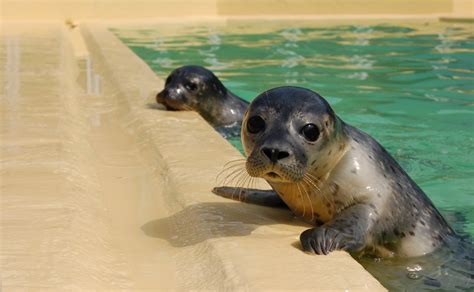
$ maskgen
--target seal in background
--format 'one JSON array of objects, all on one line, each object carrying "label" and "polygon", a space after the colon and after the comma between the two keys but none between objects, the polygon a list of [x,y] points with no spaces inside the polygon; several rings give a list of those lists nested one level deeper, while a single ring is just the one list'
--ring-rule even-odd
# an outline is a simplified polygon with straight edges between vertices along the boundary
[{"label": "seal in background", "polygon": [[192,110],[197,112],[220,133],[225,137],[238,136],[240,133],[240,128],[243,116],[248,107],[248,102],[229,91],[215,75],[209,70],[201,66],[187,65],[176,69],[167,77],[164,89],[156,95],[156,99],[158,103],[162,104],[169,110]]}]

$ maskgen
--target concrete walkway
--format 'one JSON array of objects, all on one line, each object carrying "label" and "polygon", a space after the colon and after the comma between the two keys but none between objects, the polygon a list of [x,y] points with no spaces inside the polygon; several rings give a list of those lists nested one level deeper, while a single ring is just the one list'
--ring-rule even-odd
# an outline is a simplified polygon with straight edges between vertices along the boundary
[{"label": "concrete walkway", "polygon": [[18,24],[3,31],[9,34],[1,36],[5,54],[2,59],[3,77],[1,105],[1,146],[2,244],[1,248],[2,282],[4,288],[73,288],[128,287],[129,282],[126,277],[126,267],[116,256],[110,241],[109,220],[104,212],[106,208],[105,199],[100,192],[100,185],[94,165],[94,151],[86,138],[90,131],[83,105],[82,96],[78,96],[73,80],[75,65],[64,35],[64,29],[58,24],[43,24],[28,28]]},{"label": "concrete walkway", "polygon": [[297,242],[299,233],[307,227],[286,211],[232,202],[213,195],[210,191],[215,184],[215,178],[225,162],[243,157],[196,114],[159,111],[150,106],[152,93],[162,84],[148,67],[101,25],[90,25],[82,28],[88,53],[78,55],[75,39],[78,33],[70,31],[58,23],[9,23],[2,30],[0,129],[1,244],[0,249],[1,284],[5,291],[30,289],[77,290],[89,289],[160,290],[323,290],[380,291],[384,288],[345,252],[336,252],[328,256],[309,256],[300,251]]}]

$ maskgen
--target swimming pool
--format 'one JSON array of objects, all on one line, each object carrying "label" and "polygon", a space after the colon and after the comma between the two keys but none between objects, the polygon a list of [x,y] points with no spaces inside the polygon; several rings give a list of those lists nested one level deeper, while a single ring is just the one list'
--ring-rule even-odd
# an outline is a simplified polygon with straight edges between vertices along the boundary
[{"label": "swimming pool", "polygon": [[[231,21],[224,23],[191,24],[187,25],[163,24],[153,26],[110,29],[164,79],[173,68],[188,64],[201,65],[213,70],[231,91],[249,101],[266,89],[283,85],[293,85],[311,88],[327,98],[339,116],[347,122],[367,132],[384,145],[410,175],[430,197],[458,232],[465,235],[474,236],[474,190],[473,186],[474,168],[474,33],[469,24],[460,24],[423,21],[409,21],[402,23],[376,22],[340,23],[297,21],[290,22],[274,21],[261,22]],[[362,259],[364,266],[372,272],[376,271],[370,260]],[[229,141],[241,149],[240,140]]]},{"label": "swimming pool", "polygon": [[[449,219],[459,233],[474,235],[474,190],[473,186],[474,168],[474,33],[469,24],[461,24],[415,21],[403,23],[361,22],[357,24],[321,23],[304,21],[288,22],[273,21],[255,22],[234,21],[225,23],[194,24],[177,26],[172,24],[111,30],[149,65],[163,80],[173,68],[187,64],[203,65],[214,71],[231,91],[249,100],[268,88],[284,85],[295,85],[311,88],[326,97],[341,118],[367,132],[381,142],[425,191],[441,211],[457,211],[457,217]],[[232,143],[240,148],[240,140],[234,139]]]}]

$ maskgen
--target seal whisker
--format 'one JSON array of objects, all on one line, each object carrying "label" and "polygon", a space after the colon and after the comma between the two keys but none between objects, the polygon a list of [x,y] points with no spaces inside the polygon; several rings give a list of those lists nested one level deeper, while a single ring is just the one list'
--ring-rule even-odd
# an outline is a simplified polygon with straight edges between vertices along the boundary
[{"label": "seal whisker", "polygon": [[325,196],[324,192],[321,191],[321,190],[315,181],[309,176],[305,176],[304,175],[303,180],[308,186],[313,187],[315,188],[318,193],[322,195],[324,199],[328,201],[326,197]]},{"label": "seal whisker", "polygon": [[235,197],[237,191],[239,191],[239,199],[240,197],[241,188],[240,185],[241,181],[245,178],[245,174],[244,172],[240,172],[233,177],[231,181],[232,183],[231,182],[230,186],[236,179],[237,181],[235,185],[234,190],[232,194],[231,198],[234,199],[234,195]]},{"label": "seal whisker", "polygon": [[244,174],[245,170],[246,169],[239,169],[230,174],[231,175],[226,176],[221,185],[232,185],[235,180],[238,179]]},{"label": "seal whisker", "polygon": [[317,189],[317,190],[323,197],[327,202],[330,202],[331,200],[327,198],[325,192],[322,192],[320,186],[319,188],[318,183],[322,183],[320,182],[322,181],[312,175],[308,173],[306,173],[304,177],[305,178],[306,178],[308,183],[311,183],[312,186]]},{"label": "seal whisker", "polygon": [[321,190],[319,186],[316,184],[320,181],[315,180],[317,179],[308,174],[306,174],[303,176],[303,180],[306,180],[311,183],[312,186],[319,192],[321,192]]},{"label": "seal whisker", "polygon": [[252,176],[251,178],[249,175],[247,175],[244,180],[242,184],[242,187],[240,188],[239,197],[239,201],[241,201],[241,196],[245,188],[245,186],[248,186],[248,184],[251,180]]},{"label": "seal whisker", "polygon": [[238,166],[244,166],[245,164],[245,162],[234,162],[234,163],[227,165],[222,168],[222,171],[224,171],[231,168]]},{"label": "seal whisker", "polygon": [[227,184],[235,178],[235,177],[239,175],[242,170],[241,169],[237,169],[232,172],[228,174],[224,177],[219,176],[217,177],[216,178],[216,185],[218,185],[222,186],[229,185]]},{"label": "seal whisker", "polygon": [[309,178],[314,182],[315,182],[316,185],[319,191],[320,191],[319,185],[318,187],[317,185],[323,182],[318,178],[311,174],[307,172],[304,175],[304,176]]},{"label": "seal whisker", "polygon": [[[304,201],[303,198],[303,196],[300,185],[300,182],[297,182],[296,185],[298,189],[299,194],[301,199]],[[303,203],[303,213],[302,217],[304,217],[306,213],[306,210],[304,202]]]},{"label": "seal whisker", "polygon": [[223,170],[216,176],[216,183],[218,182],[220,177],[222,177],[222,176],[225,172],[230,171],[223,180],[222,184],[221,185],[225,182],[227,178],[228,178],[234,174],[240,171],[244,171],[246,169],[241,166],[243,165],[235,165],[237,166],[230,167]]},{"label": "seal whisker", "polygon": [[238,195],[239,201],[240,201],[242,194],[243,187],[245,183],[246,180],[248,179],[246,175],[245,177],[245,173],[244,175],[243,172],[236,184],[236,190],[240,191],[239,192]]},{"label": "seal whisker", "polygon": [[223,165],[223,168],[232,163],[239,162],[244,162],[247,160],[244,158],[240,158],[232,160],[231,160],[227,162]]},{"label": "seal whisker", "polygon": [[251,179],[250,179],[248,187],[252,189],[256,189],[256,183],[257,179],[255,177],[251,177]]},{"label": "seal whisker", "polygon": [[227,178],[240,170],[245,170],[245,168],[241,167],[233,167],[220,172],[216,177],[216,178],[215,182],[218,183],[226,180],[226,178]]},{"label": "seal whisker", "polygon": [[228,164],[230,165],[225,166],[222,168],[221,173],[232,168],[245,166],[245,162],[235,162],[232,164]]},{"label": "seal whisker", "polygon": [[244,186],[249,179],[250,177],[246,172],[242,172],[244,173],[241,173],[240,177],[236,184],[236,190],[239,190],[238,197],[239,201],[241,201],[241,196],[244,189]]},{"label": "seal whisker", "polygon": [[234,160],[236,161],[231,161],[226,163],[222,168],[222,169],[217,176],[216,179],[221,175],[227,171],[234,168],[238,167],[242,167],[245,166],[245,160]]},{"label": "seal whisker", "polygon": [[[311,223],[314,219],[314,211],[313,204],[311,198],[311,197],[308,192],[306,188],[303,186],[302,186],[307,198],[308,198],[310,207],[311,209]],[[303,180],[303,182],[306,182],[306,180]],[[306,186],[310,187],[312,186],[308,185]]]},{"label": "seal whisker", "polygon": [[237,185],[237,184],[242,176],[245,176],[245,170],[240,170],[238,171],[237,171],[232,175],[231,179],[225,182],[226,185]]},{"label": "seal whisker", "polygon": [[317,189],[319,195],[320,194],[322,196],[323,200],[324,200],[328,203],[329,203],[333,202],[326,196],[325,192],[322,192],[320,188],[315,184],[315,182],[308,177],[304,177],[303,179],[306,183],[311,185],[312,186]]}]

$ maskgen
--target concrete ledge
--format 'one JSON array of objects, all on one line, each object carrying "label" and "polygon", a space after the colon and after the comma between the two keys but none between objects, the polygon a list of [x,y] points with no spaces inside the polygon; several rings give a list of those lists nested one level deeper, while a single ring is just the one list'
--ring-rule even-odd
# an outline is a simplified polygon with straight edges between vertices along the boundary
[{"label": "concrete ledge", "polygon": [[453,22],[470,23],[474,23],[474,17],[470,16],[463,17],[461,16],[455,16],[453,17],[440,17],[439,20],[445,22]]},{"label": "concrete ledge", "polygon": [[[310,256],[303,253],[297,246],[299,234],[308,227],[297,220],[287,211],[249,205],[230,201],[213,195],[210,191],[215,184],[215,179],[225,162],[243,157],[195,113],[161,111],[146,105],[153,102],[152,96],[163,84],[143,61],[136,56],[102,25],[90,23],[81,27],[96,70],[111,87],[115,88],[118,101],[127,110],[122,114],[128,129],[142,141],[142,154],[164,183],[162,195],[170,214],[169,221],[173,222],[173,236],[167,239],[172,245],[182,249],[186,253],[181,258],[179,279],[187,279],[181,286],[187,289],[203,289],[288,290],[292,289],[313,290],[381,291],[385,290],[376,280],[345,252],[336,252],[328,256]],[[152,237],[156,222],[152,220],[143,226],[143,231]]]}]

